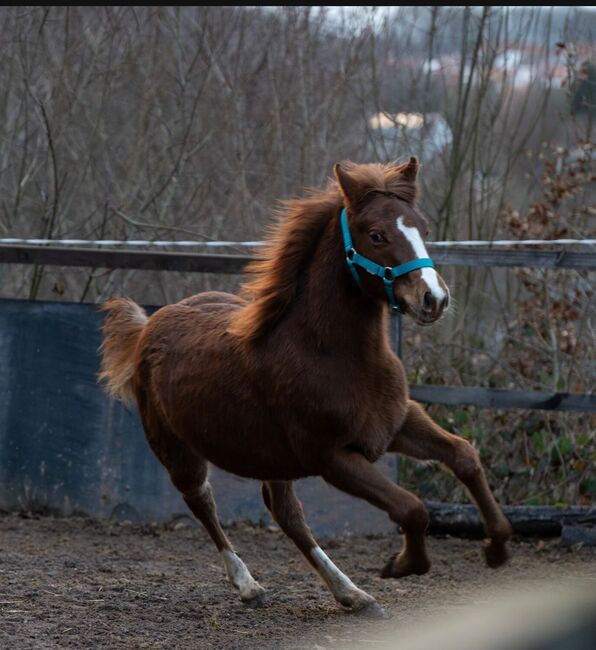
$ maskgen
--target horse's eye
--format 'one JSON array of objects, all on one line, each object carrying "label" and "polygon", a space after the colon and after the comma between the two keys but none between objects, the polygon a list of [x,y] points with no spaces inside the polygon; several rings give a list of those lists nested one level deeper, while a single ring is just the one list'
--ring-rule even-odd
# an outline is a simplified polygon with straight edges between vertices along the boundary
[{"label": "horse's eye", "polygon": [[370,231],[369,235],[374,244],[375,243],[380,243],[384,241],[384,238],[382,234],[377,231]]}]

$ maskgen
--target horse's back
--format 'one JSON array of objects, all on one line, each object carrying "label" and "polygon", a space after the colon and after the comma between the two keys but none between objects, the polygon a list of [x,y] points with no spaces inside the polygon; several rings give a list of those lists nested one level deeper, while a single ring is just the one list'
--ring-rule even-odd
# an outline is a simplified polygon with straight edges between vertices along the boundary
[{"label": "horse's back", "polygon": [[199,355],[215,347],[220,348],[219,353],[225,356],[229,347],[226,333],[230,314],[243,306],[246,302],[233,294],[212,291],[197,294],[179,302],[162,307],[151,316],[144,330],[139,347],[138,354],[139,361],[144,359],[151,362],[154,357],[159,356],[155,361],[161,366],[175,360],[180,363],[181,359]]},{"label": "horse's back", "polygon": [[203,307],[209,305],[219,305],[242,306],[246,304],[246,301],[236,295],[217,291],[209,291],[196,294],[183,300],[172,306],[179,305],[189,307]]},{"label": "horse's back", "polygon": [[245,301],[235,295],[222,292],[209,291],[197,294],[181,301],[162,307],[151,316],[144,330],[139,349],[141,356],[150,350],[154,353],[158,351],[168,354],[174,353],[178,347],[184,346],[187,352],[198,350],[208,345],[213,337],[220,338],[225,334],[230,314],[244,305]]}]

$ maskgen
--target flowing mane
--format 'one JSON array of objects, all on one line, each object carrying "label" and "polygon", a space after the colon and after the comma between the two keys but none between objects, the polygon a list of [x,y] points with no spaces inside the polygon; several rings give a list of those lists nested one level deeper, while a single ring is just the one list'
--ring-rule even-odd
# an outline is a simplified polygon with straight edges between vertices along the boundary
[{"label": "flowing mane", "polygon": [[[233,315],[228,331],[244,342],[254,341],[267,332],[279,319],[295,298],[298,289],[299,277],[312,256],[323,231],[332,217],[343,206],[343,199],[337,180],[330,179],[325,189],[312,189],[308,198],[283,201],[277,213],[278,221],[270,230],[266,240],[266,245],[258,260],[250,264],[246,270],[253,278],[242,285],[242,295],[249,303]],[[410,204],[414,204],[417,196],[417,185],[414,179],[405,178],[403,171],[408,167],[408,162],[397,166],[389,164],[356,164],[348,162],[342,165],[361,185],[370,188],[368,192],[387,192]]]}]

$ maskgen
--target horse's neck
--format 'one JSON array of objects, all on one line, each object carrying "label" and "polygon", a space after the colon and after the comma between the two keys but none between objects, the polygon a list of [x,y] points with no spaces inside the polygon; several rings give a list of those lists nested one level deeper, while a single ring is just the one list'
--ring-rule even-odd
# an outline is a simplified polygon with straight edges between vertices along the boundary
[{"label": "horse's neck", "polygon": [[305,275],[304,283],[297,300],[295,314],[305,334],[322,350],[335,350],[344,354],[354,354],[363,357],[366,353],[373,355],[386,353],[387,338],[385,309],[383,305],[362,294],[361,290],[356,286],[345,262],[339,219],[335,217],[330,221],[321,238]]}]

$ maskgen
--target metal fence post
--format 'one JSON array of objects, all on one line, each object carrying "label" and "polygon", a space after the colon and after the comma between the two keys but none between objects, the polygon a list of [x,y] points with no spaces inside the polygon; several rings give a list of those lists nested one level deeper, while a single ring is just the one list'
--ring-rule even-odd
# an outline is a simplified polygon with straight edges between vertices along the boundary
[{"label": "metal fence post", "polygon": [[[392,312],[389,319],[389,331],[392,349],[401,360],[402,357],[402,343],[403,339],[402,328],[402,317],[400,312]],[[396,466],[395,481],[398,485],[400,480],[401,459],[398,454],[396,457]]]}]

